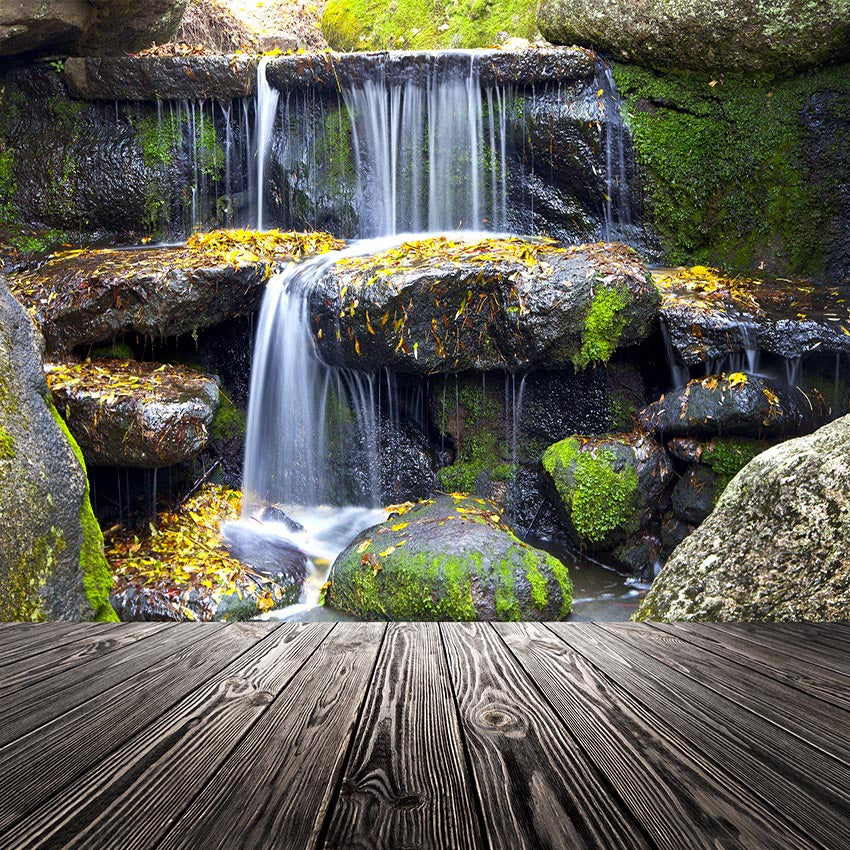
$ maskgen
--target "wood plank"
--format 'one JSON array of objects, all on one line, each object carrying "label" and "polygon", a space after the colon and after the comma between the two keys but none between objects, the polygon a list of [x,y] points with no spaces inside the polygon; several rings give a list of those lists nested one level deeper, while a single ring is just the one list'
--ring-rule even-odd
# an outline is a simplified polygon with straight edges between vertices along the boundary
[{"label": "wood plank", "polygon": [[459,850],[482,847],[479,840],[480,824],[464,760],[462,740],[437,623],[391,623],[388,628],[378,665],[345,767],[341,789],[322,835],[328,848],[362,848],[396,850],[403,848]]},{"label": "wood plank", "polygon": [[175,652],[181,650],[192,642],[211,638],[226,627],[220,623],[189,623],[185,624],[170,624],[161,632],[158,640],[124,647],[104,657],[96,672],[84,666],[76,666],[28,688],[4,693],[0,697],[0,754],[3,747],[13,745],[23,736],[109,690],[148,668],[163,664]]},{"label": "wood plank", "polygon": [[825,647],[840,653],[845,656],[850,655],[850,641],[846,635],[842,633],[840,626],[828,623],[800,622],[795,622],[772,623],[770,630],[773,635],[779,634],[784,638],[795,640],[814,648]]},{"label": "wood plank", "polygon": [[850,726],[850,716],[799,691],[791,691],[762,674],[741,666],[730,668],[729,664],[712,653],[686,642],[671,634],[646,627],[642,624],[610,623],[599,625],[605,630],[629,642],[635,647],[694,681],[704,685],[743,709],[792,734],[844,764],[848,768],[847,775],[850,781],[850,748],[845,732]]},{"label": "wood plank", "polygon": [[[6,840],[8,849],[28,847],[85,848],[120,848],[126,850],[155,847],[169,827],[210,779],[251,726],[290,681],[332,629],[334,623],[288,623],[280,626],[137,734],[128,739],[105,759],[32,812]],[[237,813],[240,819],[245,813],[239,809],[231,809],[231,823]]]},{"label": "wood plank", "polygon": [[751,623],[725,623],[721,624],[705,623],[706,627],[714,630],[720,634],[731,633],[751,642],[756,643],[777,653],[789,656],[842,675],[850,677],[850,664],[842,657],[829,652],[821,646],[813,648],[798,642],[792,642],[772,628],[761,624]]},{"label": "wood plank", "polygon": [[316,846],[319,832],[339,780],[345,756],[386,629],[385,623],[339,624],[255,724],[178,821],[168,831],[156,850],[230,850],[234,845],[234,812],[238,812],[239,847],[260,850],[288,847],[310,850]]},{"label": "wood plank", "polygon": [[[127,623],[117,630],[86,632],[84,637],[69,644],[46,651],[0,668],[0,693],[7,690],[19,693],[24,689],[73,668],[80,669],[87,665],[100,665],[107,654],[157,634],[170,626],[165,623]],[[88,667],[87,674],[97,673],[97,667]]]},{"label": "wood plank", "polygon": [[102,635],[121,627],[120,623],[103,623],[52,622],[42,623],[13,624],[15,628],[5,631],[0,637],[0,665],[15,663],[27,657],[57,648],[77,640],[88,638],[95,634]]},{"label": "wood plank", "polygon": [[[83,775],[111,752],[142,730],[224,668],[237,663],[244,653],[257,647],[271,632],[267,623],[244,623],[225,627],[220,625],[179,624],[176,628],[187,636],[183,644],[171,644],[169,653],[155,665],[137,670],[112,688],[21,738],[0,751],[0,844],[4,848],[3,835],[16,834],[15,825],[31,811]],[[132,663],[130,659],[124,664],[130,672]],[[42,707],[33,705],[35,713]]]},{"label": "wood plank", "polygon": [[[597,793],[619,795],[638,819],[654,847],[675,850],[682,848],[777,848],[815,846],[798,828],[775,817],[775,812],[742,781],[731,777],[716,763],[691,743],[688,724],[671,725],[649,714],[641,702],[595,667],[595,661],[577,652],[540,624],[499,624],[495,627],[567,727],[606,776]],[[569,635],[584,634],[593,627],[583,624],[570,624]]]},{"label": "wood plank", "polygon": [[659,728],[679,734],[693,749],[702,753],[728,781],[731,788],[743,788],[746,798],[759,797],[765,808],[775,810],[775,822],[800,831],[830,850],[840,846],[850,846],[850,800],[845,769],[841,764],[813,750],[797,738],[746,712],[718,695],[710,688],[699,685],[599,627],[579,630],[569,624],[551,624],[549,628],[640,703],[648,719]]},{"label": "wood plank", "polygon": [[701,623],[651,623],[653,628],[666,632],[736,664],[742,665],[768,676],[778,682],[845,711],[850,711],[850,679],[828,674],[825,670],[820,673],[812,666],[788,656],[781,656],[756,644],[740,640],[737,636],[726,633],[722,638],[714,631],[707,629]]},{"label": "wood plank", "polygon": [[617,796],[609,793],[606,779],[573,739],[489,624],[473,623],[443,623],[441,628],[476,788],[485,818],[486,837],[492,850],[535,850],[542,847],[619,848],[626,850],[649,847],[642,830]]}]

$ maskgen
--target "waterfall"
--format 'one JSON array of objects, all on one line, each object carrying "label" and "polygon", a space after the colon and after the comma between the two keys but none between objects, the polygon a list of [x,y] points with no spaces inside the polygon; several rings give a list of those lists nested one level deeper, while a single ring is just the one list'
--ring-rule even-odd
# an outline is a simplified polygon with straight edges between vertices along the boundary
[{"label": "waterfall", "polygon": [[268,83],[266,75],[266,67],[270,57],[263,57],[258,64],[257,75],[257,98],[255,139],[256,149],[257,214],[256,225],[257,230],[263,230],[264,184],[267,157],[271,144],[280,92]]},{"label": "waterfall", "polygon": [[627,163],[627,129],[622,117],[622,104],[610,67],[600,62],[597,67],[597,74],[599,97],[599,108],[601,116],[600,131],[604,136],[605,156],[605,177],[606,187],[603,208],[603,238],[607,241],[616,239],[626,241],[626,235],[632,224],[630,190]]}]

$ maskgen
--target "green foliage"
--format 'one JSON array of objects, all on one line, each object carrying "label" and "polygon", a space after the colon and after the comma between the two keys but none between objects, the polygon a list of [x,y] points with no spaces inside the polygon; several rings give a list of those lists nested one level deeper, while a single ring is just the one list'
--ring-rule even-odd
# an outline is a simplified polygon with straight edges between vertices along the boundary
[{"label": "green foliage", "polygon": [[11,148],[0,149],[0,221],[5,223],[14,219],[16,214],[15,197],[17,189],[15,174],[15,164],[14,153]]},{"label": "green foliage", "polygon": [[629,293],[623,288],[609,288],[602,285],[596,293],[586,317],[581,350],[573,358],[574,365],[578,368],[584,368],[592,363],[606,363],[616,350],[625,325],[625,320],[622,314],[629,302]]},{"label": "green foliage", "polygon": [[146,115],[139,119],[135,124],[136,135],[142,150],[144,164],[148,168],[155,168],[159,166],[169,166],[173,161],[174,154],[182,142],[182,130],[176,115],[171,115],[166,119],[161,120],[155,115]]},{"label": "green foliage", "polygon": [[127,343],[113,343],[110,345],[106,345],[93,347],[90,351],[90,357],[93,359],[103,359],[132,360],[136,358],[133,350]]},{"label": "green foliage", "polygon": [[771,446],[767,441],[745,438],[728,437],[714,439],[707,444],[703,452],[702,461],[709,466],[718,476],[716,496],[719,497],[737,473],[755,457]]},{"label": "green foliage", "polygon": [[218,142],[215,126],[212,122],[208,121],[201,125],[196,140],[196,155],[198,166],[203,174],[218,180],[224,172],[226,155],[224,149]]},{"label": "green foliage", "polygon": [[328,0],[322,19],[322,30],[330,45],[337,50],[427,49],[484,47],[500,43],[510,36],[533,39],[538,35],[536,15],[538,5],[527,0],[459,0],[451,5],[435,1],[397,0],[389,4],[376,0]]},{"label": "green foliage", "polygon": [[212,435],[215,440],[222,441],[244,437],[247,419],[244,411],[234,406],[230,399],[221,393],[219,408],[212,425]]},{"label": "green foliage", "polygon": [[783,80],[753,75],[716,79],[696,74],[659,74],[632,66],[615,65],[615,81],[625,101],[638,159],[644,170],[648,198],[669,264],[714,265],[741,271],[752,269],[765,259],[780,271],[817,275],[822,265],[821,244],[828,220],[838,214],[840,176],[834,173],[809,175],[809,140],[800,117],[810,97],[817,91],[839,93],[834,109],[845,109],[850,89],[848,65],[814,71]]},{"label": "green foliage", "polygon": [[547,605],[549,596],[548,583],[540,570],[538,565],[532,553],[527,553],[531,555],[532,561],[527,571],[526,576],[530,584],[532,601],[539,610],[543,611]]},{"label": "green foliage", "polygon": [[15,455],[14,441],[10,434],[0,425],[0,460],[6,460],[13,459]]}]

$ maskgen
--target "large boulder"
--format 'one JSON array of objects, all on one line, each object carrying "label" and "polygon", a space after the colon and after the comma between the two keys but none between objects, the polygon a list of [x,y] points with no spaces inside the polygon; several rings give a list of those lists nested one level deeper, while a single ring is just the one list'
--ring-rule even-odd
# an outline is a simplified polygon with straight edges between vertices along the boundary
[{"label": "large boulder", "polygon": [[566,567],[554,557],[519,541],[501,521],[497,508],[491,503],[458,495],[420,503],[402,516],[395,516],[361,534],[340,554],[333,566],[325,602],[359,618],[383,620],[561,620],[571,612],[572,586]]},{"label": "large boulder", "polygon": [[23,2],[5,3],[0,6],[0,55],[22,54],[36,51],[80,55],[113,54],[135,52],[155,44],[169,41],[180,25],[188,0],[23,0]]},{"label": "large boulder", "polygon": [[790,387],[773,379],[740,373],[723,374],[690,381],[685,387],[670,392],[641,412],[640,421],[644,430],[672,437],[728,435],[758,436],[797,435],[813,430],[828,419],[830,407],[817,388]]},{"label": "large boulder", "polygon": [[85,363],[48,364],[47,377],[55,404],[81,448],[87,462],[100,465],[152,468],[175,464],[197,455],[207,444],[219,403],[219,388],[213,378],[182,367],[146,362],[110,360],[101,360]]},{"label": "large boulder", "polygon": [[341,245],[326,234],[251,234],[244,231],[218,231],[192,237],[185,247],[118,250],[74,250],[55,255],[37,269],[17,276],[12,283],[13,293],[27,307],[45,337],[49,352],[67,352],[79,345],[107,342],[126,332],[154,338],[194,332],[233,317],[251,314],[259,307],[267,279],[276,263],[299,258],[311,252]]},{"label": "large boulder", "polygon": [[88,484],[81,453],[53,407],[42,370],[41,351],[43,344],[25,311],[13,298],[4,282],[0,281],[0,382],[0,620],[41,620],[116,619],[109,603],[111,576],[103,553],[103,539],[90,504]]},{"label": "large boulder", "polygon": [[344,258],[329,266],[310,295],[317,346],[328,362],[363,369],[391,368],[414,374],[476,370],[572,366],[583,368],[593,363],[606,362],[618,348],[643,342],[656,324],[659,297],[640,258],[630,249],[618,243],[566,247],[550,242],[496,237],[479,241],[454,241],[439,237],[409,242],[374,255]]},{"label": "large boulder", "polygon": [[555,44],[582,44],[613,53],[624,60],[662,70],[673,68],[720,72],[791,71],[827,62],[850,58],[850,16],[846,0],[779,0],[770,4],[756,0],[574,0],[542,0],[538,17],[541,33]]},{"label": "large boulder", "polygon": [[583,545],[609,550],[619,547],[647,527],[652,511],[673,473],[672,463],[661,445],[641,432],[597,437],[573,436],[549,447],[543,456],[542,464],[553,501],[574,538]]},{"label": "large boulder", "polygon": [[635,616],[641,620],[845,620],[850,618],[850,471],[850,417],[841,418],[810,435],[777,445],[756,457],[731,481],[710,517],[678,547],[657,578]]}]

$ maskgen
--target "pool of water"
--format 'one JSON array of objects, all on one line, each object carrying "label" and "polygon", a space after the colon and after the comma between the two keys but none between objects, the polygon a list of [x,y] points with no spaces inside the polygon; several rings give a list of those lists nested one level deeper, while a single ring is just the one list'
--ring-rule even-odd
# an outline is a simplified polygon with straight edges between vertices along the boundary
[{"label": "pool of water", "polygon": [[[264,521],[260,527],[254,519],[243,519],[225,526],[223,534],[262,528],[262,539],[267,540],[270,534],[289,541],[308,556],[307,575],[299,604],[267,612],[261,619],[285,621],[352,621],[353,617],[318,603],[320,593],[335,558],[360,532],[387,519],[386,510],[357,507],[292,507],[283,508],[287,516],[302,526],[302,530],[294,531],[282,522]],[[622,574],[599,562],[545,541],[529,540],[530,544],[551,552],[568,567],[573,584],[573,610],[569,620],[626,621],[631,617],[648,587],[633,577]]]}]

